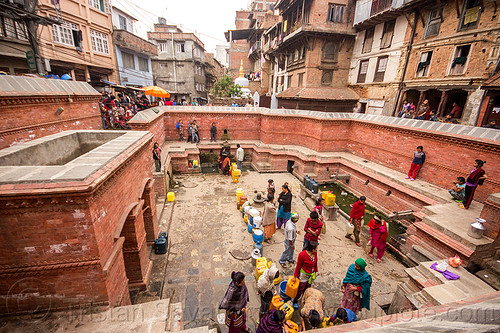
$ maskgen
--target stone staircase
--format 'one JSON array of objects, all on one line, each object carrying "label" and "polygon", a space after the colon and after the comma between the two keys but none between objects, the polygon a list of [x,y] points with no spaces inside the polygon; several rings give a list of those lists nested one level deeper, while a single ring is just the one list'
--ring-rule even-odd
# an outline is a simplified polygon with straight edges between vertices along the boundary
[{"label": "stone staircase", "polygon": [[462,267],[454,268],[449,266],[447,270],[460,276],[459,280],[448,280],[440,273],[430,268],[435,261],[421,262],[418,266],[404,269],[409,277],[409,281],[400,285],[396,292],[388,313],[396,313],[404,311],[408,311],[460,301],[473,297],[492,292],[494,289],[474,275],[470,273]]},{"label": "stone staircase", "polygon": [[484,264],[484,269],[479,271],[474,274],[488,284],[497,290],[500,290],[500,250],[497,250],[495,254],[491,259],[487,260]]},{"label": "stone staircase", "polygon": [[485,237],[478,239],[470,237],[467,233],[470,225],[480,213],[482,208],[481,204],[474,202],[470,210],[464,210],[457,207],[457,203],[448,203],[423,207],[422,212],[424,216],[421,222],[417,222],[411,225],[407,230],[408,236],[403,250],[412,261],[416,264],[422,261],[448,258],[458,254],[466,266],[468,264],[476,251],[481,251],[489,248],[493,240],[489,238]]}]

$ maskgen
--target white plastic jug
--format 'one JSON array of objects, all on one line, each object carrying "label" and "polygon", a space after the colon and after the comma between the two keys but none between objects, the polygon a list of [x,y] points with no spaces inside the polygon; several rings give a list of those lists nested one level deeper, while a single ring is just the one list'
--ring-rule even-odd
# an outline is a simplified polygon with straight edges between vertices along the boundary
[{"label": "white plastic jug", "polygon": [[255,218],[255,217],[260,216],[260,212],[256,209],[255,208],[251,208],[248,212],[249,215]]},{"label": "white plastic jug", "polygon": [[255,226],[255,228],[260,228],[262,224],[262,217],[258,216],[256,216],[253,218],[253,222]]}]

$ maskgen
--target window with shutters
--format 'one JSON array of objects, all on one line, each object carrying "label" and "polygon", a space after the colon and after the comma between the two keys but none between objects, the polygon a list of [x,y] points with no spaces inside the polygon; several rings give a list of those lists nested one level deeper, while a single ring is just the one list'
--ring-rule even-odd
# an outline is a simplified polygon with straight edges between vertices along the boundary
[{"label": "window with shutters", "polygon": [[364,42],[363,43],[362,53],[367,53],[371,52],[372,48],[373,41],[374,37],[374,28],[370,29],[365,30]]},{"label": "window with shutters", "polygon": [[107,34],[103,33],[90,29],[91,43],[93,51],[106,54],[109,54],[108,38]]},{"label": "window with shutters", "polygon": [[385,57],[379,57],[378,59],[376,68],[373,82],[383,82],[388,61],[388,56],[383,56]]},{"label": "window with shutters", "polygon": [[179,53],[184,53],[185,51],[185,44],[183,43],[177,43],[175,44],[176,52]]},{"label": "window with shutters", "polygon": [[122,51],[122,64],[124,68],[133,69],[135,69],[134,57],[133,54],[127,53]]},{"label": "window with shutters", "polygon": [[298,87],[302,87],[303,85],[303,83],[304,73],[299,73],[298,76]]},{"label": "window with shutters", "polygon": [[346,6],[345,5],[335,4],[329,4],[328,15],[327,19],[332,22],[339,23],[343,23],[344,21],[344,15]]},{"label": "window with shutters", "polygon": [[332,84],[333,72],[332,70],[323,70],[321,81],[321,84],[325,86],[328,86]]},{"label": "window with shutters", "polygon": [[147,58],[139,57],[138,58],[138,62],[139,70],[145,72],[149,72],[149,62]]},{"label": "window with shutters", "polygon": [[52,24],[52,33],[53,41],[58,43],[67,45],[72,46],[80,46],[81,40],[81,33],[78,25],[76,24],[64,21],[63,23],[59,24]]},{"label": "window with shutters", "polygon": [[323,58],[324,60],[337,61],[338,57],[338,53],[336,49],[336,45],[332,42],[325,42],[323,49]]},{"label": "window with shutters", "polygon": [[455,47],[455,50],[450,70],[450,75],[459,75],[464,74],[466,67],[467,61],[469,56],[471,45],[463,45]]},{"label": "window with shutters", "polygon": [[428,75],[430,64],[432,57],[433,51],[428,51],[426,52],[422,52],[421,55],[420,60],[417,66],[417,70],[416,75],[418,77],[424,77],[428,76]]},{"label": "window with shutters", "polygon": [[292,86],[292,75],[289,75],[287,81],[287,88],[291,88]]},{"label": "window with shutters", "polygon": [[385,22],[384,25],[383,34],[380,47],[381,49],[388,48],[391,46],[392,41],[394,33],[395,21],[394,19],[393,21]]},{"label": "window with shutters", "polygon": [[15,21],[11,18],[6,16],[0,16],[0,36],[12,38],[22,40],[27,40],[27,32],[26,27],[24,22],[20,21]]},{"label": "window with shutters", "polygon": [[125,17],[120,15],[119,14],[119,19],[120,29],[125,30],[127,30],[127,21]]},{"label": "window with shutters", "polygon": [[463,6],[458,28],[459,32],[461,30],[473,29],[477,27],[480,17],[482,0],[465,0]]},{"label": "window with shutters", "polygon": [[357,81],[357,83],[364,83],[366,79],[366,75],[368,70],[369,60],[361,60],[360,63]]},{"label": "window with shutters", "polygon": [[428,16],[426,25],[423,37],[424,39],[429,37],[438,35],[440,30],[441,20],[441,11],[439,8],[435,8],[430,10]]}]

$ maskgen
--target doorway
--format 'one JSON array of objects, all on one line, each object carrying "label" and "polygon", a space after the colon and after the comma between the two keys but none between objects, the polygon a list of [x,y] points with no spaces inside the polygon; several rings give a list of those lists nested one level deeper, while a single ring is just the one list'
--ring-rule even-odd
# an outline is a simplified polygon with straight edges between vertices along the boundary
[{"label": "doorway", "polygon": [[293,168],[295,161],[291,160],[288,160],[287,165],[287,170],[289,173],[293,173]]}]

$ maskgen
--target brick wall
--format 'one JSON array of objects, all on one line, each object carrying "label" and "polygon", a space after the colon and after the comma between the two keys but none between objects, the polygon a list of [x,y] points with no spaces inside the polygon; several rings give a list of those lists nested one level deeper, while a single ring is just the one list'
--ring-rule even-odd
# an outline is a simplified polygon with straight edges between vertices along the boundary
[{"label": "brick wall", "polygon": [[413,152],[417,146],[422,145],[427,155],[426,163],[418,177],[446,189],[459,176],[466,176],[472,168],[473,161],[478,158],[487,161],[485,169],[490,178],[476,192],[475,198],[482,201],[491,193],[500,192],[500,159],[498,143],[465,136],[422,130],[415,128],[350,119],[320,119],[309,116],[277,115],[265,114],[255,111],[241,111],[231,108],[226,111],[202,111],[196,108],[189,112],[183,111],[166,111],[163,116],[165,121],[165,140],[176,140],[178,136],[174,126],[180,118],[185,124],[195,118],[200,126],[201,140],[210,138],[209,129],[213,120],[217,125],[219,139],[224,128],[228,129],[232,140],[259,140],[267,144],[278,144],[302,146],[318,151],[346,151],[402,172],[406,173],[412,160]]},{"label": "brick wall", "polygon": [[[148,179],[152,179],[152,159],[150,151],[152,136],[148,136],[135,143],[101,170],[89,177],[83,182],[57,183],[45,184],[45,190],[39,190],[40,184],[20,184],[13,186],[7,197],[4,191],[0,199],[0,242],[0,313],[16,313],[47,309],[55,310],[73,305],[93,304],[98,305],[130,305],[128,283],[144,283],[151,268],[147,254],[145,227],[141,209],[135,212],[136,217],[132,226],[126,225],[122,237],[116,239],[116,233],[121,231],[119,223],[129,214],[131,204],[140,202]],[[151,187],[144,197],[151,205]],[[26,296],[27,289],[36,291]],[[149,211],[156,211],[154,205]],[[132,236],[135,243],[130,245]],[[2,191],[8,190],[4,184]],[[15,195],[14,190],[22,193]],[[156,216],[151,220],[156,221]]]},{"label": "brick wall", "polygon": [[[0,123],[0,149],[19,143],[28,141],[66,130],[86,129],[102,129],[102,124],[99,106],[98,104],[99,96],[72,96],[70,100],[67,95],[59,96],[12,97],[7,96],[0,98],[0,113],[2,120]],[[56,112],[60,106],[65,110],[59,115]]]}]

